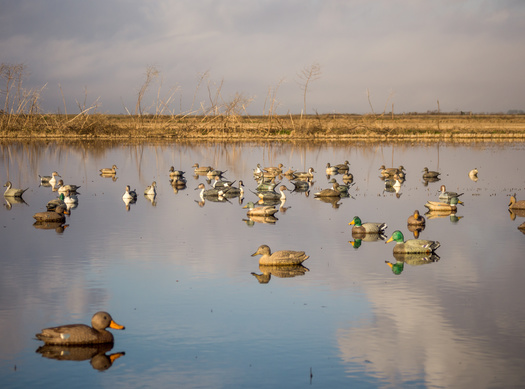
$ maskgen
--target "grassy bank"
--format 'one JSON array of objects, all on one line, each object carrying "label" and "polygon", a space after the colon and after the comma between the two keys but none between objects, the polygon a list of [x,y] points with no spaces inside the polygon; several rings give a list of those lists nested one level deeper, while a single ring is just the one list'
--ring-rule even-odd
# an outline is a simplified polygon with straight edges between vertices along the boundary
[{"label": "grassy bank", "polygon": [[379,115],[355,115],[333,114],[302,116],[297,115],[275,116],[190,116],[146,115],[142,116],[97,114],[62,115],[48,114],[21,114],[17,115],[1,114],[0,119],[0,138],[76,138],[121,139],[125,138],[194,139],[227,139],[244,140],[269,139],[296,140],[301,139],[376,140],[411,140],[415,139],[455,141],[460,140],[525,140],[525,115],[463,115],[441,114]]}]

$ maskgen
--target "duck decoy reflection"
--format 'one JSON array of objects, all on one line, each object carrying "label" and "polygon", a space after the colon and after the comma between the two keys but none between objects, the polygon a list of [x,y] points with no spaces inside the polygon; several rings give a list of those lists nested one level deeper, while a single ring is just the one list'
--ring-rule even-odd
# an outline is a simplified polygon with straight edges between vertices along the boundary
[{"label": "duck decoy reflection", "polygon": [[112,350],[113,346],[112,342],[103,344],[77,346],[55,345],[47,344],[39,347],[36,352],[49,359],[73,361],[81,361],[90,360],[90,363],[94,370],[105,371],[111,367],[115,360],[125,355],[125,352],[118,352],[107,355],[108,352]]},{"label": "duck decoy reflection", "polygon": [[113,343],[114,339],[113,334],[106,330],[107,327],[119,330],[125,329],[125,327],[114,322],[110,314],[103,311],[99,311],[93,315],[91,322],[91,327],[83,324],[77,324],[65,325],[43,329],[41,333],[36,334],[37,339],[41,340],[48,344],[73,345],[90,344]]},{"label": "duck decoy reflection", "polygon": [[270,280],[272,275],[281,278],[292,278],[298,276],[302,276],[310,270],[302,265],[283,265],[279,266],[271,265],[259,265],[259,270],[262,274],[258,274],[254,272],[250,274],[257,278],[257,279],[260,284],[267,284]]}]

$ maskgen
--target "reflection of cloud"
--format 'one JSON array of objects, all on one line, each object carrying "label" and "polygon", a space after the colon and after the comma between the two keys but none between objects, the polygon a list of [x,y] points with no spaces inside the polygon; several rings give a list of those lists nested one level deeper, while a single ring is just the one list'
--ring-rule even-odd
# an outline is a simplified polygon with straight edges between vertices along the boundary
[{"label": "reflection of cloud", "polygon": [[508,356],[497,352],[489,338],[473,337],[448,321],[446,312],[442,309],[440,300],[424,290],[409,290],[405,287],[397,288],[393,294],[392,286],[378,285],[368,293],[373,301],[375,315],[373,320],[360,323],[355,327],[348,329],[341,329],[336,333],[342,358],[352,372],[364,371],[386,383],[386,387],[401,387],[403,383],[422,380],[425,386],[436,387],[479,387],[496,386],[499,379],[504,376],[507,384],[518,386],[522,384],[522,366],[509,361]]}]

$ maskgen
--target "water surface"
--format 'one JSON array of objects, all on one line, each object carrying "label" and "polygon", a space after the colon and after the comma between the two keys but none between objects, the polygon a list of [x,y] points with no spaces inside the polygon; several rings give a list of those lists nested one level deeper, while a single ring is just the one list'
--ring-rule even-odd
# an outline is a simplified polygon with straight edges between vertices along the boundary
[{"label": "water surface", "polygon": [[[168,143],[10,142],[1,144],[0,181],[11,180],[15,187],[29,187],[22,203],[5,203],[0,210],[1,244],[0,301],[0,378],[5,387],[51,386],[158,387],[162,386],[201,387],[505,387],[522,385],[525,356],[525,313],[522,307],[525,237],[517,228],[525,219],[519,214],[512,218],[507,208],[511,193],[525,200],[523,166],[525,143],[436,144],[282,143]],[[397,263],[392,253],[394,243],[362,241],[355,245],[348,222],[357,214],[364,221],[386,221],[388,238],[396,228],[412,239],[405,220],[416,209],[424,213],[426,200],[436,200],[440,184],[464,194],[456,216],[429,218],[420,238],[440,241],[439,261],[408,261],[396,276],[385,262]],[[68,323],[87,323],[98,310],[108,310],[126,331],[114,331],[115,347],[98,355],[126,352],[99,374],[97,362],[49,359],[34,351],[42,344],[33,337],[43,328]],[[252,172],[258,163],[266,167],[283,163],[286,169],[317,170],[310,194],[289,193],[273,224],[247,222],[245,203],[257,200]],[[32,216],[58,194],[39,184],[38,175],[48,175],[55,169],[67,183],[81,185],[78,206],[70,212],[65,229],[35,229]],[[192,176],[194,162],[226,170],[226,179],[245,181],[245,197],[224,202],[201,201],[195,187],[206,179]],[[264,274],[251,254],[263,243],[274,249],[305,250],[310,257],[304,264],[310,270],[297,275],[275,272],[262,283],[250,273]],[[354,178],[351,196],[332,204],[314,199],[313,193],[330,185],[324,172],[326,163],[339,164],[348,159]],[[406,167],[407,178],[398,193],[386,192],[377,168],[381,165]],[[174,191],[167,178],[170,166],[187,171],[188,188]],[[442,173],[440,182],[424,184],[420,174],[424,166]],[[121,197],[127,184],[139,192],[138,201],[127,208]],[[159,192],[152,203],[141,192],[155,179]],[[118,165],[115,179],[99,176],[99,168]],[[467,175],[472,168],[479,168],[479,179],[475,183]],[[294,188],[285,177],[281,183]]]}]

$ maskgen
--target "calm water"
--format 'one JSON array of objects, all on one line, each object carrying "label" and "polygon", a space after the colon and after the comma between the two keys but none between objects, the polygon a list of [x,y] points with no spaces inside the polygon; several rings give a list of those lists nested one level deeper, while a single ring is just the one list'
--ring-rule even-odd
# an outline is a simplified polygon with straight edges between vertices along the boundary
[{"label": "calm water", "polygon": [[[512,220],[507,208],[511,193],[525,200],[524,144],[330,144],[144,143],[13,143],[0,144],[0,181],[11,180],[15,187],[29,187],[22,204],[5,204],[0,210],[1,245],[0,300],[0,381],[3,387],[241,387],[259,388],[278,387],[521,387],[525,378],[525,311],[521,297],[525,294],[525,236],[516,228],[525,221],[524,214]],[[226,178],[245,182],[244,202],[257,200],[252,172],[257,164],[307,170],[311,165],[317,171],[311,195],[290,192],[274,224],[250,223],[239,201],[201,203],[196,186],[205,179],[192,177],[194,162],[226,170]],[[464,192],[457,217],[429,218],[421,238],[441,241],[438,261],[406,261],[402,273],[396,276],[384,261],[395,263],[392,243],[362,241],[354,247],[349,223],[355,214],[365,221],[386,221],[388,238],[397,228],[411,239],[405,220],[416,209],[424,213],[426,200],[436,200],[441,183],[449,190]],[[114,349],[83,352],[57,350],[63,360],[46,358],[35,351],[43,344],[33,336],[43,328],[67,323],[88,323],[97,310],[107,310],[127,330],[115,332]],[[48,175],[55,169],[67,183],[81,185],[78,207],[72,210],[65,229],[36,229],[31,218],[58,194],[39,184],[38,175]],[[304,264],[310,271],[294,273],[275,272],[262,283],[250,273],[262,274],[257,258],[249,256],[263,243],[274,249],[305,250],[310,257]],[[313,192],[330,186],[324,173],[326,163],[339,164],[349,159],[355,183],[350,194],[335,205],[314,199]],[[398,194],[385,191],[377,170],[381,164],[406,167],[407,178]],[[188,188],[176,192],[168,182],[168,171],[171,166],[187,171]],[[443,172],[441,181],[424,186],[420,173],[424,166]],[[121,197],[127,184],[139,192],[138,201],[127,208]],[[158,184],[158,195],[153,203],[141,194],[154,179]],[[117,164],[116,180],[99,176],[98,170]],[[469,180],[468,171],[478,167],[479,181]],[[103,356],[125,351],[113,364]],[[285,177],[281,182],[293,188]]]}]

